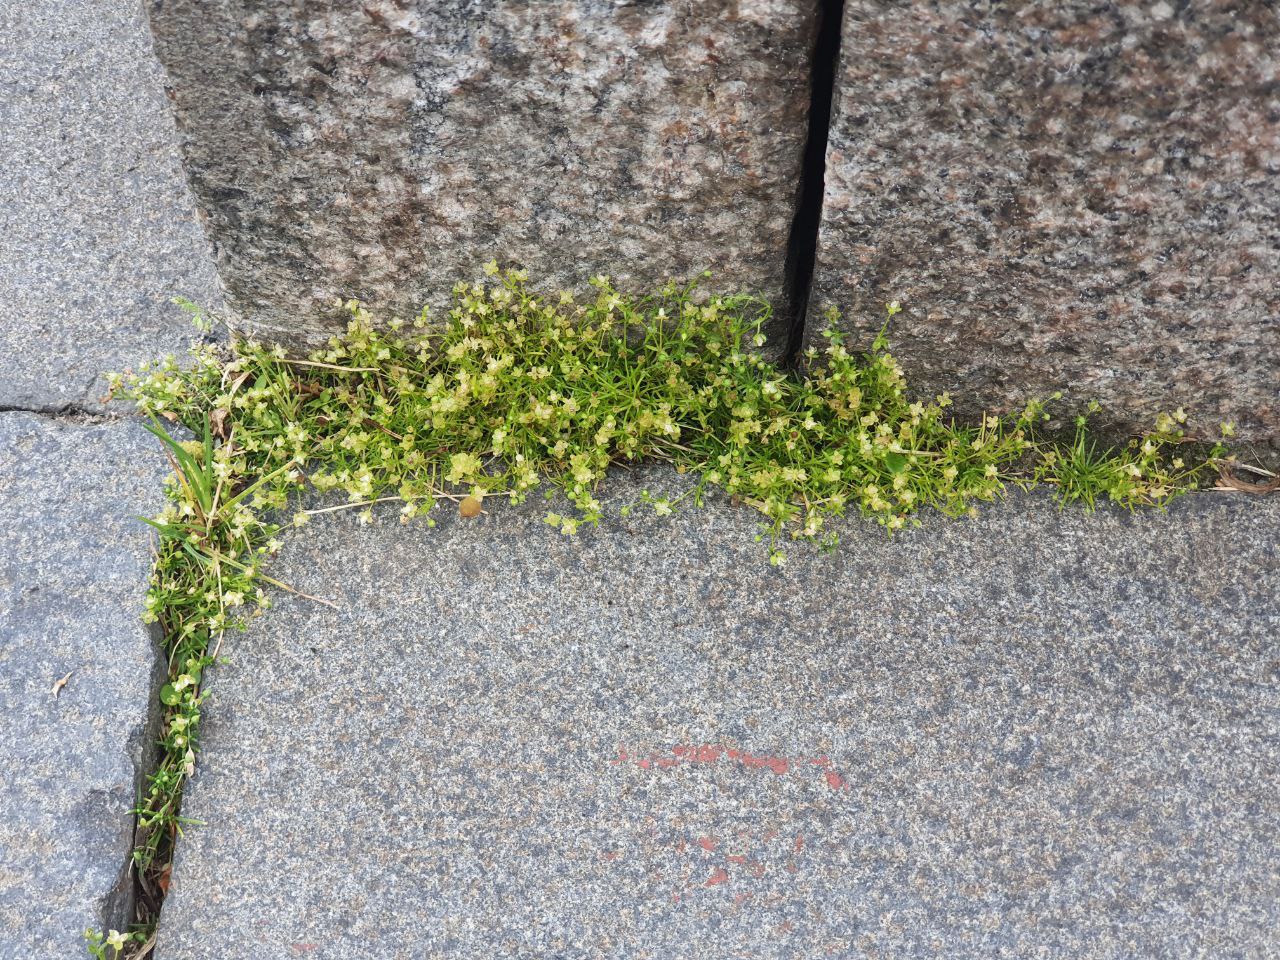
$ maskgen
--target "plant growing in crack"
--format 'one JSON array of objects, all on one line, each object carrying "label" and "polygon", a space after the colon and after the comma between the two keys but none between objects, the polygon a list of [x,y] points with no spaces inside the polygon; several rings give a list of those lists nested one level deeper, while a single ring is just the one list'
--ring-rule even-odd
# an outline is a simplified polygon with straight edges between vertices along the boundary
[{"label": "plant growing in crack", "polygon": [[[262,572],[285,525],[302,526],[318,511],[356,508],[363,523],[373,521],[373,504],[397,502],[402,522],[425,518],[447,501],[473,517],[486,500],[560,494],[569,503],[544,518],[567,535],[603,519],[596,491],[611,464],[642,460],[664,461],[695,480],[683,499],[697,506],[712,487],[760,512],[771,563],[783,565],[791,538],[834,547],[833,519],[855,513],[897,532],[928,506],[957,517],[1001,496],[1007,485],[1054,484],[1060,501],[1094,505],[1103,494],[1126,508],[1161,505],[1201,484],[1224,449],[1189,446],[1175,414],[1126,447],[1101,453],[1089,446],[1084,420],[1072,445],[1042,439],[1036,430],[1049,416],[1038,401],[1011,415],[958,423],[948,415],[950,397],[912,398],[883,331],[864,353],[849,351],[831,319],[825,351],[810,351],[808,378],[794,377],[762,357],[768,304],[750,296],[702,297],[695,285],[669,285],[649,297],[628,298],[599,276],[589,298],[537,296],[521,271],[502,272],[491,262],[488,284],[461,284],[444,326],[434,327],[425,311],[411,324],[377,330],[360,303],[348,302],[348,329],[305,360],[251,340],[197,349],[189,367],[169,359],[112,381],[149,418],[173,465],[166,508],[149,522],[159,537],[145,615],[162,627],[169,672],[160,694],[164,721],[160,763],[139,805],[135,864],[140,885],[139,926],[132,935],[88,933],[90,953],[106,960],[149,951],[160,903],[167,891],[172,850],[185,822],[179,810],[183,787],[196,770],[204,672],[218,657],[224,636],[270,606],[268,587],[291,589]],[[289,512],[294,495],[305,488],[346,495],[342,505]],[[646,495],[630,507],[666,515],[683,504]],[[166,421],[187,432],[183,440],[161,425]]]},{"label": "plant growing in crack", "polygon": [[84,932],[89,954],[98,960],[112,960],[128,956],[139,956],[143,948],[150,949],[148,945],[151,939],[150,931],[143,929],[136,930],[129,933],[122,933],[113,929],[104,934],[91,929]]}]

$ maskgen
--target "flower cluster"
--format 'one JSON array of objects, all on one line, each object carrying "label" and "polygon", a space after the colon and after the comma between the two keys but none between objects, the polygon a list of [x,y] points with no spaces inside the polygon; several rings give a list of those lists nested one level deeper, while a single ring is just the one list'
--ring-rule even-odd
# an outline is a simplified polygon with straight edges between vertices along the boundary
[{"label": "flower cluster", "polygon": [[[163,626],[169,659],[161,762],[139,811],[138,868],[148,877],[163,863],[178,830],[181,787],[193,772],[198,744],[202,672],[216,658],[222,636],[270,605],[264,584],[285,587],[261,572],[284,523],[302,527],[314,510],[285,515],[297,490],[334,491],[370,522],[373,503],[395,500],[404,523],[453,501],[467,517],[495,496],[520,502],[535,492],[561,492],[571,506],[545,518],[566,535],[603,519],[597,490],[611,464],[646,459],[667,462],[698,481],[683,498],[697,504],[711,487],[760,512],[773,563],[785,562],[784,537],[834,545],[833,519],[852,512],[898,531],[929,506],[956,517],[1000,496],[1008,482],[1054,484],[1061,501],[1092,504],[1104,493],[1123,506],[1158,505],[1198,484],[1212,460],[1182,454],[1181,411],[1123,450],[1098,452],[1081,421],[1074,444],[1054,444],[1036,436],[1046,410],[1035,402],[1016,414],[958,423],[949,415],[951,397],[913,398],[883,332],[862,352],[847,348],[832,312],[824,350],[810,350],[804,380],[780,368],[762,354],[770,307],[752,296],[704,296],[695,285],[669,284],[649,297],[626,297],[601,275],[588,296],[536,294],[521,271],[502,272],[490,263],[487,283],[461,284],[443,324],[426,314],[379,329],[361,303],[346,302],[347,330],[305,359],[289,357],[281,347],[237,340],[228,350],[201,346],[186,367],[169,358],[113,381],[149,417],[174,462],[166,509],[150,521],[161,538],[144,616]],[[96,957],[124,947],[115,933],[89,940]],[[666,516],[680,503],[645,495],[637,506]],[[161,421],[187,432],[179,440]]]},{"label": "flower cluster", "polygon": [[90,956],[100,960],[121,960],[127,955],[125,951],[138,947],[147,942],[148,937],[140,931],[125,933],[112,929],[105,934],[89,929],[84,934]]},{"label": "flower cluster", "polygon": [[[1088,433],[1088,413],[1076,417],[1074,438],[1068,445],[1043,445],[1033,473],[1033,481],[1053,484],[1060,504],[1081,503],[1092,510],[1102,495],[1128,509],[1163,505],[1171,498],[1199,486],[1215,464],[1227,454],[1225,446],[1216,443],[1206,455],[1194,456],[1183,451],[1188,442],[1183,427],[1187,420],[1186,412],[1179,408],[1174,414],[1162,413],[1157,417],[1154,430],[1130,441],[1123,447],[1101,449]],[[1091,402],[1087,412],[1096,414],[1099,405]],[[1229,435],[1231,426],[1223,424],[1223,434]]]}]

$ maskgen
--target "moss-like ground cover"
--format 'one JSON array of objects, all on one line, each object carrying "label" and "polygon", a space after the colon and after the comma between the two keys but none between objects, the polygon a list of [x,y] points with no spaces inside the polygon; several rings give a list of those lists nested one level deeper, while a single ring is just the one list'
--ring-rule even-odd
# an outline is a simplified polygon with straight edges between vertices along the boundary
[{"label": "moss-like ground cover", "polygon": [[[453,310],[441,325],[424,316],[379,331],[361,305],[351,301],[349,328],[306,359],[290,358],[283,349],[246,341],[196,350],[193,364],[167,359],[112,383],[146,415],[174,461],[167,508],[150,522],[160,537],[145,616],[162,627],[168,664],[160,763],[139,806],[135,861],[142,891],[139,926],[130,933],[87,934],[91,954],[111,960],[146,948],[165,889],[173,845],[180,830],[181,789],[197,763],[203,671],[217,658],[223,636],[270,606],[270,587],[289,589],[264,572],[284,526],[304,526],[311,512],[291,509],[299,490],[340,491],[368,523],[373,503],[396,501],[403,521],[424,520],[445,503],[473,516],[484,501],[519,501],[560,491],[572,506],[545,517],[565,534],[605,520],[595,494],[611,463],[660,460],[697,479],[687,498],[693,506],[713,486],[761,514],[762,557],[781,565],[793,539],[835,546],[834,520],[852,513],[898,531],[929,506],[956,517],[1001,496],[1007,485],[1052,484],[1063,505],[1108,499],[1126,508],[1162,506],[1210,477],[1224,448],[1188,442],[1181,412],[1160,417],[1150,433],[1120,448],[1101,450],[1090,439],[1083,416],[1068,443],[1039,435],[1050,414],[1038,400],[1013,415],[987,415],[970,424],[952,420],[949,397],[913,398],[883,333],[862,350],[850,349],[831,323],[824,351],[810,351],[802,379],[763,359],[768,304],[749,296],[703,297],[695,287],[670,285],[650,297],[628,298],[599,276],[589,297],[535,295],[519,270],[501,273],[490,263],[486,284],[459,285]],[[682,504],[647,496],[631,508],[671,513]],[[180,425],[193,439],[175,439],[169,425]]]}]

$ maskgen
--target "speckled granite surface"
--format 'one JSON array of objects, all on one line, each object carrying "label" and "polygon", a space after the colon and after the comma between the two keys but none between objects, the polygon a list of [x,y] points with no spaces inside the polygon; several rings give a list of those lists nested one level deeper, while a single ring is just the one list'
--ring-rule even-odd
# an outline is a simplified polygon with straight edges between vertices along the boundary
[{"label": "speckled granite surface", "polygon": [[212,253],[200,227],[178,158],[174,124],[162,90],[163,72],[153,55],[146,17],[138,3],[107,0],[17,0],[0,3],[0,338],[0,407],[56,411],[64,408],[99,409],[106,386],[103,371],[123,369],[168,352],[183,353],[197,334],[171,299],[182,295],[216,308],[220,298]]},{"label": "speckled granite surface", "polygon": [[1043,497],[1019,497],[964,524],[936,518],[890,542],[878,528],[853,523],[833,555],[796,550],[782,570],[768,566],[752,514],[715,497],[704,512],[615,519],[642,489],[678,490],[669,470],[612,474],[602,500],[615,520],[571,540],[542,523],[542,504],[401,527],[393,504],[367,528],[352,513],[323,515],[290,537],[272,573],[299,589],[337,600],[340,611],[285,595],[247,635],[229,638],[204,711],[202,767],[187,792],[183,813],[206,822],[183,837],[160,929],[158,960],[277,960],[347,958],[699,958],[1263,958],[1272,953],[1280,912],[1280,503],[1206,493],[1158,515],[1062,512]]},{"label": "speckled granite surface", "polygon": [[[136,515],[153,513],[163,501],[162,480],[169,469],[155,439],[136,422],[75,424],[25,413],[0,413],[0,771],[0,960],[79,960],[87,956],[82,932],[88,927],[126,929],[132,918],[132,880],[127,869],[134,839],[134,810],[157,732],[151,715],[163,669],[152,633],[140,620],[151,563],[151,537]],[[55,695],[55,682],[67,680]]]},{"label": "speckled granite surface", "polygon": [[809,63],[817,11],[805,0],[731,0],[616,3],[611,0],[559,0],[547,3],[303,0],[265,4],[236,0],[152,0],[149,7],[159,55],[168,69],[194,191],[208,215],[230,301],[245,323],[278,340],[314,339],[334,326],[329,303],[336,296],[360,296],[381,313],[416,314],[423,301],[445,305],[454,282],[474,279],[491,256],[525,268],[545,284],[579,286],[599,271],[634,289],[712,269],[722,290],[746,289],[779,298],[807,122]]},{"label": "speckled granite surface", "polygon": [[1097,398],[1131,421],[1183,404],[1207,430],[1226,418],[1255,438],[1280,438],[1280,77],[1280,6],[1256,0],[1161,0],[1141,3],[1047,0],[1005,4],[959,0],[906,4],[881,0],[847,0],[813,305],[834,302],[850,312],[846,324],[866,340],[880,327],[886,300],[903,301],[892,335],[908,373],[927,391],[951,390],[958,403],[1004,405],[1062,388],[1083,400]]}]

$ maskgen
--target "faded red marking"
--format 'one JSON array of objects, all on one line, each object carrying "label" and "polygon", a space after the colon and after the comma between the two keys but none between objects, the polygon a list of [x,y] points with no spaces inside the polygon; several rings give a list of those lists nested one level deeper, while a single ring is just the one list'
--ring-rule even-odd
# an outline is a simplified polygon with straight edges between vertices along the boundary
[{"label": "faded red marking", "polygon": [[776,839],[778,836],[778,831],[771,828],[764,833],[763,840],[767,842]]},{"label": "faded red marking", "polygon": [[610,861],[614,861],[618,859],[620,855],[619,851],[613,850],[604,852],[604,859]]},{"label": "faded red marking", "polygon": [[726,855],[726,861],[732,864],[742,865],[746,863],[748,859],[744,856],[738,855]]},{"label": "faded red marking", "polygon": [[744,754],[741,759],[742,764],[749,768],[767,768],[777,775],[785,775],[790,767],[790,763],[785,757],[763,756],[755,756],[748,754]]},{"label": "faded red marking", "polygon": [[842,789],[845,785],[845,781],[841,775],[833,771],[826,771],[825,778],[828,786],[833,789]]},{"label": "faded red marking", "polygon": [[747,900],[752,898],[753,894],[749,892],[735,894],[734,900],[735,904],[740,905]]},{"label": "faded red marking", "polygon": [[722,867],[718,867],[713,870],[711,875],[705,883],[706,888],[725,883],[729,880],[729,873]]},{"label": "faded red marking", "polygon": [[692,763],[715,763],[719,761],[724,752],[724,748],[715,744],[705,744],[703,745],[677,745],[672,748],[672,752],[679,760]]},{"label": "faded red marking", "polygon": [[[616,765],[629,761],[635,762],[640,768],[669,770],[684,765],[714,764],[725,758],[747,769],[768,770],[779,776],[787,775],[798,766],[813,766],[828,772],[827,781],[831,784],[832,762],[826,754],[813,757],[789,757],[764,754],[754,754],[749,751],[713,744],[677,744],[671,748],[669,754],[651,753],[643,757],[630,754],[624,746],[618,746],[618,758],[611,762]],[[841,776],[841,786],[845,782]]]},{"label": "faded red marking", "polygon": [[764,876],[766,869],[763,863],[755,862],[749,865],[754,877],[758,879]]},{"label": "faded red marking", "polygon": [[717,849],[718,843],[714,838],[708,837],[700,837],[697,842],[700,847],[705,851],[712,852]]},{"label": "faded red marking", "polygon": [[794,849],[798,852],[802,850],[804,846],[804,839],[803,834],[797,834],[794,844]]}]

